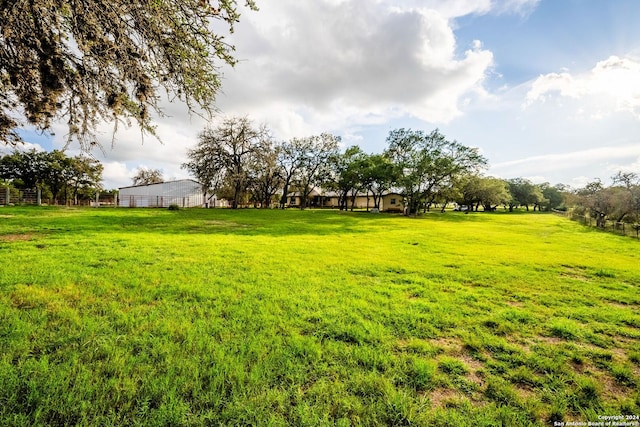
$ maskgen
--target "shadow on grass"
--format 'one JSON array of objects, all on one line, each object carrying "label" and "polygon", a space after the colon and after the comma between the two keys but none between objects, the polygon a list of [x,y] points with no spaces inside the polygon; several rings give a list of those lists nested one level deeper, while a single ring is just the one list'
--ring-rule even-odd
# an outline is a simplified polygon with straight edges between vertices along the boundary
[{"label": "shadow on grass", "polygon": [[0,228],[0,235],[18,231],[27,232],[37,232],[51,235],[59,233],[71,234],[112,233],[120,231],[127,233],[250,235],[278,236],[348,234],[365,231],[386,230],[390,227],[420,227],[425,219],[453,223],[484,222],[488,216],[504,216],[499,212],[488,213],[480,212],[469,213],[432,211],[409,217],[400,214],[341,211],[334,209],[283,210],[273,209],[266,210],[252,209],[182,209],[177,211],[149,208],[101,208],[18,207],[2,210],[7,214]]}]

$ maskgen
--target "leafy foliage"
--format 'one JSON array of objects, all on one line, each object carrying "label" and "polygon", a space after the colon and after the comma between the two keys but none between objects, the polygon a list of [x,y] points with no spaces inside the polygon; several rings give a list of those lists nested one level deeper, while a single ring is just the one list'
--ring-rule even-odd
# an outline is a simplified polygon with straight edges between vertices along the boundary
[{"label": "leafy foliage", "polygon": [[132,179],[134,185],[142,185],[155,184],[164,182],[161,170],[157,169],[153,169],[141,167]]},{"label": "leafy foliage", "polygon": [[[143,2],[123,0],[38,0],[24,1],[0,1],[0,141],[16,144],[20,139],[15,129],[21,124],[21,116],[39,129],[49,129],[55,119],[64,118],[68,125],[68,140],[77,139],[84,149],[95,144],[93,130],[100,121],[112,121],[116,129],[119,121],[136,121],[143,131],[154,133],[149,111],[159,112],[159,88],[164,89],[168,95],[186,101],[190,108],[199,107],[210,109],[220,85],[218,66],[222,63],[234,64],[233,47],[224,42],[224,37],[212,30],[214,22],[221,21],[232,31],[233,25],[239,18],[235,0],[208,1],[204,0],[162,0]],[[253,0],[247,0],[246,4],[255,10]]]},{"label": "leafy foliage", "polygon": [[97,160],[84,156],[67,157],[63,151],[57,150],[50,152],[45,152],[33,150],[21,151],[16,151],[0,158],[0,179],[8,180],[14,187],[32,189],[37,187],[43,190],[43,194],[48,194],[57,203],[61,201],[65,203],[72,199],[76,204],[81,193],[86,197],[91,196],[94,191],[100,188],[103,167]]},{"label": "leafy foliage", "polygon": [[596,219],[597,226],[604,227],[607,219],[617,222],[640,222],[640,178],[637,174],[629,172],[620,172],[613,177],[613,185],[606,187],[600,180],[596,180],[588,184],[584,187],[575,191],[576,198],[574,198],[573,202],[575,210],[579,213],[588,212],[591,217]]},{"label": "leafy foliage", "polygon": [[305,138],[299,140],[303,148],[300,160],[300,167],[296,178],[295,185],[299,191],[302,199],[301,208],[304,208],[306,203],[308,203],[308,197],[315,187],[319,187],[330,182],[332,177],[331,160],[337,156],[339,151],[338,145],[341,137],[337,137],[328,133],[321,134]]},{"label": "leafy foliage", "polygon": [[224,119],[217,127],[208,128],[200,133],[198,144],[195,148],[188,151],[189,161],[182,166],[188,170],[207,188],[212,188],[215,192],[226,188],[232,201],[232,207],[237,208],[243,203],[249,184],[252,168],[263,168],[263,164],[257,159],[270,148],[271,144],[269,135],[265,127],[256,128],[247,117],[232,117]]},{"label": "leafy foliage", "polygon": [[409,129],[398,129],[390,132],[387,140],[388,146],[386,154],[402,171],[398,183],[408,200],[409,213],[417,213],[420,202],[431,203],[440,188],[451,184],[457,175],[477,172],[485,166],[487,161],[479,152],[477,148],[471,148],[454,141],[449,141],[437,129],[428,134],[422,131],[416,131]]}]

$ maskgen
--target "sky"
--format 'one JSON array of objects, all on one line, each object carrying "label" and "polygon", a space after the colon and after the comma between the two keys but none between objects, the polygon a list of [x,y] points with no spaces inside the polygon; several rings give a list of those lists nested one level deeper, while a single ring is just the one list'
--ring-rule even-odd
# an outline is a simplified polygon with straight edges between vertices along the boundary
[{"label": "sky", "polygon": [[[236,67],[222,66],[222,89],[216,100],[219,117],[246,116],[258,125],[266,124],[277,141],[329,132],[341,137],[343,146],[358,145],[366,152],[379,153],[385,149],[388,132],[401,127],[427,131],[438,129],[449,139],[480,149],[490,164],[484,175],[506,178],[523,177],[537,183],[561,183],[578,188],[597,178],[606,183],[619,170],[640,172],[640,24],[640,0],[382,0],[257,0],[259,12],[242,9],[240,21],[226,39],[236,47]],[[99,127],[102,149],[91,153],[104,164],[104,187],[108,189],[130,185],[138,167],[161,169],[166,180],[189,178],[188,172],[180,167],[204,127],[217,123],[189,113],[185,105],[165,103],[166,116],[156,122],[161,142],[135,128],[119,130],[112,145],[112,124]],[[64,146],[65,127],[56,124],[55,136],[40,135],[28,130],[22,131],[26,148],[59,149]],[[67,149],[70,156],[80,152],[73,144]]]}]

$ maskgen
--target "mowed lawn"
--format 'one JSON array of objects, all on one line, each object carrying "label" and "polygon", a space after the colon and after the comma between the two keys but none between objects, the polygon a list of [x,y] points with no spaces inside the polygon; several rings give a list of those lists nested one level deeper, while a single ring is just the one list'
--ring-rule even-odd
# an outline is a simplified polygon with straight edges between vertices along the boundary
[{"label": "mowed lawn", "polygon": [[603,416],[640,415],[640,241],[600,232],[549,214],[497,213],[489,214],[433,213],[417,218],[380,214],[321,211],[83,209],[0,207],[0,425],[295,425],[449,425],[453,426],[552,425],[554,421],[599,421]]}]

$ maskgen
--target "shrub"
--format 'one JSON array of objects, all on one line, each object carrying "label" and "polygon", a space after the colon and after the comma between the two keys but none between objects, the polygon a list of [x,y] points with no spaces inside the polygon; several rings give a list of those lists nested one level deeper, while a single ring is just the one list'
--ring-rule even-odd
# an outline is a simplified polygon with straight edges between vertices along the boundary
[{"label": "shrub", "polygon": [[175,211],[179,210],[180,209],[178,205],[176,204],[170,204],[168,208],[168,210]]}]

